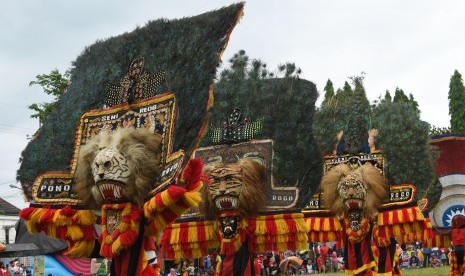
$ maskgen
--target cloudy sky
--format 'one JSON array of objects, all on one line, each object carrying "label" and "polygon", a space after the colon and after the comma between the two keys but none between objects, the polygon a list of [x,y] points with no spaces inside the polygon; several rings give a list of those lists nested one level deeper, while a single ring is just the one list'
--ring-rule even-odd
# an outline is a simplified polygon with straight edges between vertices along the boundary
[{"label": "cloudy sky", "polygon": [[[314,82],[321,92],[328,78],[332,80],[336,88],[341,87],[348,77],[366,72],[365,86],[368,97],[372,102],[387,90],[394,91],[396,86],[413,95],[418,102],[423,120],[440,127],[449,126],[448,103],[448,85],[454,70],[465,73],[465,28],[465,1],[441,1],[419,0],[415,1],[331,0],[294,1],[254,0],[246,3],[244,16],[232,34],[229,45],[223,56],[225,61],[240,49],[244,49],[250,57],[262,59],[271,68],[288,61],[294,62],[303,70],[302,77]],[[125,33],[154,19],[187,17],[219,8],[234,2],[225,0],[178,0],[168,1],[76,0],[10,1],[2,0],[0,12],[0,152],[2,157],[0,171],[0,196],[18,207],[25,207],[20,189],[10,188],[9,184],[18,185],[15,180],[20,154],[28,142],[27,138],[38,128],[38,120],[30,119],[31,112],[26,108],[29,104],[51,100],[37,87],[27,85],[38,74],[48,73],[55,68],[63,72],[69,68],[71,63],[86,47],[98,40]]]}]

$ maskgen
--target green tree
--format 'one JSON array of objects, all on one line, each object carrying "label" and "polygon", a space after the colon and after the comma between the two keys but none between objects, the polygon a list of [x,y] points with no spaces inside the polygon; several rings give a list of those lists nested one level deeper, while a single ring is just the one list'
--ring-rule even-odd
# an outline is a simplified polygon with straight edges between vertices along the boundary
[{"label": "green tree", "polygon": [[388,102],[392,102],[392,97],[389,91],[390,90],[386,90],[384,98],[384,100]]},{"label": "green tree", "polygon": [[410,105],[413,109],[415,111],[419,114],[420,114],[419,106],[417,101],[416,101],[411,93],[409,95],[409,103]]},{"label": "green tree", "polygon": [[450,121],[451,127],[451,133],[465,133],[465,89],[461,75],[456,69],[454,73],[451,77],[450,81],[448,98],[449,100],[449,113],[451,117]]},{"label": "green tree", "polygon": [[348,82],[346,80],[343,87],[343,95],[350,98],[351,97],[353,96],[353,92],[352,88]]},{"label": "green tree", "polygon": [[330,79],[328,79],[325,87],[324,88],[325,93],[323,103],[322,101],[322,105],[328,104],[333,98],[335,95],[333,84]]},{"label": "green tree", "polygon": [[370,116],[370,105],[368,100],[366,96],[365,90],[363,86],[363,77],[353,77],[354,87],[353,98],[350,105],[350,111],[348,126],[344,133],[345,143],[345,150],[351,154],[355,154],[365,151],[362,147],[366,142],[368,137],[367,136],[368,126],[366,118]]},{"label": "green tree", "polygon": [[431,183],[435,178],[434,169],[432,165],[429,143],[429,124],[420,120],[419,113],[411,106],[409,102],[391,102],[383,101],[373,109],[373,127],[378,129],[379,133],[376,142],[377,147],[381,148],[388,162],[387,177],[388,183],[392,184],[413,183],[417,188],[417,199],[421,198]]},{"label": "green tree", "polygon": [[394,102],[398,103],[399,102],[407,103],[409,102],[409,98],[406,95],[403,90],[397,87],[396,88],[395,93],[393,101]]},{"label": "green tree", "polygon": [[41,86],[45,93],[54,97],[52,102],[36,103],[31,104],[28,108],[36,112],[36,113],[30,116],[32,118],[38,118],[40,126],[46,121],[49,115],[56,105],[57,102],[60,97],[66,90],[70,82],[68,72],[61,74],[58,69],[54,69],[48,74],[41,74],[36,76],[36,80],[30,82],[28,86],[37,85]]},{"label": "green tree", "polygon": [[[249,58],[244,51],[240,51],[229,60],[214,86],[215,99],[208,131],[201,142],[202,147],[220,143],[233,143],[255,139],[273,139],[273,175],[274,183],[278,186],[298,186],[300,190],[297,206],[302,206],[308,203],[308,199],[312,196],[321,180],[322,167],[321,156],[313,136],[313,117],[315,109],[315,102],[318,95],[315,84],[299,78],[301,71],[294,63],[285,63],[278,66],[275,76],[268,72],[264,63],[256,59]],[[234,138],[229,138],[224,127],[228,125],[227,129],[233,128],[235,124],[229,124],[229,116],[238,106],[242,112],[241,115],[246,131],[240,132]]]}]

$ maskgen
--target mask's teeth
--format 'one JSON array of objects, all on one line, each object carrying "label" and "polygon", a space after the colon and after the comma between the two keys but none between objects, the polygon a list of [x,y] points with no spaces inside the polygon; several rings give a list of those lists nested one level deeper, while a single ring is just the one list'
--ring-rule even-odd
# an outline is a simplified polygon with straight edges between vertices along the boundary
[{"label": "mask's teeth", "polygon": [[114,187],[114,194],[115,198],[121,198],[121,187],[116,185]]}]

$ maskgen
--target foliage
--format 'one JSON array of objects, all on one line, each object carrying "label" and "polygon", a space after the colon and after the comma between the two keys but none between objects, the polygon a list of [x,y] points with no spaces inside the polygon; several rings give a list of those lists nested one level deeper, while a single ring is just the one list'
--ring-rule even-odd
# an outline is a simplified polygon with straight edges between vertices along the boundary
[{"label": "foliage", "polygon": [[465,89],[461,75],[456,69],[454,73],[451,77],[449,87],[449,92],[448,96],[449,100],[449,113],[451,117],[450,121],[451,125],[451,132],[457,134],[461,133],[465,133]]},{"label": "foliage", "polygon": [[29,143],[22,154],[22,162],[16,178],[21,182],[23,187],[31,186],[37,176],[47,171],[69,171],[72,159],[77,125],[82,114],[88,110],[101,108],[106,101],[106,84],[117,84],[128,71],[129,66],[134,59],[141,57],[145,59],[144,69],[151,74],[164,70],[166,82],[163,86],[164,90],[175,93],[177,112],[176,116],[175,133],[173,144],[173,151],[183,149],[188,157],[197,144],[200,131],[204,126],[207,115],[207,108],[209,100],[209,92],[220,61],[219,55],[224,49],[230,34],[242,13],[243,3],[239,3],[218,10],[193,17],[176,20],[162,19],[148,22],[145,26],[119,36],[99,41],[88,47],[84,51],[74,62],[70,73],[71,83],[66,93],[61,96],[55,108],[41,128],[40,135]]},{"label": "foliage", "polygon": [[417,196],[422,196],[427,188],[435,178],[433,167],[433,162],[429,146],[429,124],[420,120],[418,112],[413,108],[409,102],[388,102],[386,101],[376,106],[373,111],[373,127],[378,129],[379,133],[377,140],[377,144],[382,150],[388,161],[388,167],[387,178],[390,184],[412,183],[416,186],[418,191]]},{"label": "foliage", "polygon": [[66,90],[69,84],[69,72],[65,72],[64,74],[61,74],[58,69],[54,69],[48,74],[41,74],[36,76],[36,80],[29,83],[29,86],[35,85],[39,85],[43,90],[47,94],[53,96],[53,101],[51,102],[37,103],[31,104],[28,108],[36,112],[35,114],[31,115],[31,118],[39,118],[39,124],[42,125],[47,119],[51,112],[55,107],[57,102],[59,98]]},{"label": "foliage", "polygon": [[369,125],[366,119],[369,117],[371,112],[369,102],[366,96],[362,81],[363,81],[363,78],[354,78],[353,80],[355,88],[354,90],[352,99],[350,103],[350,112],[348,124],[348,128],[344,130],[345,148],[346,151],[351,154],[356,154],[364,151],[362,148],[366,142],[368,138],[367,134]]},{"label": "foliage", "polygon": [[[263,121],[262,129],[255,138],[260,139],[273,139],[274,145],[273,174],[275,184],[279,186],[299,186],[300,192],[297,207],[307,204],[319,184],[322,171],[322,160],[314,140],[312,128],[315,103],[318,94],[315,85],[308,81],[299,79],[300,69],[293,63],[286,63],[278,66],[277,74],[270,73],[266,68],[266,64],[259,60],[249,58],[242,49],[229,60],[229,67],[221,72],[218,82],[214,85],[215,101],[211,122],[212,126],[217,126],[226,121],[228,115],[237,107],[241,108],[244,115],[251,122],[259,120]],[[202,141],[203,147],[211,144],[209,132]],[[282,74],[283,78],[276,78]]]},{"label": "foliage", "polygon": [[[335,96],[330,100],[323,102],[315,114],[315,123],[314,127],[315,135],[320,151],[324,154],[331,154],[334,152],[337,140],[336,137],[340,131],[344,131],[344,139],[349,142],[347,145],[354,145],[355,149],[351,148],[353,152],[357,151],[362,144],[362,136],[366,134],[365,129],[369,126],[365,123],[369,121],[370,108],[368,100],[363,87],[363,75],[351,77],[356,89],[354,91],[346,80],[343,89],[338,89]],[[354,128],[349,127],[349,125],[354,125]],[[350,149],[350,146],[345,149]]]},{"label": "foliage", "polygon": [[333,84],[330,79],[328,79],[325,87],[324,88],[325,93],[323,103],[322,101],[322,105],[328,105],[330,100],[332,100],[335,95]]},{"label": "foliage", "polygon": [[431,125],[430,128],[429,133],[430,137],[432,137],[447,134],[451,134],[451,128],[449,127],[438,127]]},{"label": "foliage", "polygon": [[378,129],[378,135],[376,139],[376,147],[381,149],[387,158],[387,178],[389,184],[411,183],[415,184],[418,190],[417,197],[425,195],[426,191],[434,192],[434,184],[435,178],[431,153],[429,146],[429,124],[420,120],[420,112],[413,96],[407,97],[402,89],[397,88],[393,99],[387,90],[384,97],[371,105],[366,97],[363,85],[364,75],[351,77],[354,85],[354,90],[349,89],[346,81],[345,85],[346,94],[339,88],[333,100],[323,103],[315,114],[315,136],[321,151],[325,154],[333,153],[335,148],[336,135],[340,130],[344,130],[342,141],[345,145],[345,151],[349,150],[352,155],[367,150],[363,145],[366,141],[368,129],[374,128]]},{"label": "foliage", "polygon": [[407,103],[409,102],[409,98],[406,95],[403,90],[397,87],[395,91],[395,93],[394,97],[393,102],[399,103],[400,102]]},{"label": "foliage", "polygon": [[353,92],[352,88],[348,82],[346,81],[344,84],[343,88],[342,92],[343,90],[343,94],[344,96],[342,97],[349,98],[353,96]]},{"label": "foliage", "polygon": [[386,90],[384,98],[384,100],[390,102],[392,101],[392,97],[389,91],[390,90]]}]

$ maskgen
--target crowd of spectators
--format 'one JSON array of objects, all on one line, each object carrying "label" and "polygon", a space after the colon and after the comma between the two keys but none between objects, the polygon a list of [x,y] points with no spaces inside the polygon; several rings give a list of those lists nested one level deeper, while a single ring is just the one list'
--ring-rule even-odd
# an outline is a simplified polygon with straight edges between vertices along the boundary
[{"label": "crowd of spectators", "polygon": [[420,243],[412,243],[412,244],[403,245],[403,249],[399,244],[397,247],[397,253],[399,257],[400,268],[410,268],[415,269],[420,268],[445,266],[449,265],[450,254],[450,250],[446,248],[436,248],[422,247]]}]

